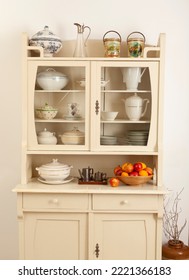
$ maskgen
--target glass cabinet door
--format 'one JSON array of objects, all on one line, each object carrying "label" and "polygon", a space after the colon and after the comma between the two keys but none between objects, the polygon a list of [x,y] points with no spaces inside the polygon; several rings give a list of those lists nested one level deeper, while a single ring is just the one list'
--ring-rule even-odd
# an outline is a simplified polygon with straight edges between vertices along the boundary
[{"label": "glass cabinet door", "polygon": [[158,102],[158,70],[159,66],[158,62],[131,62],[129,61],[125,62],[117,61],[113,62],[107,61],[102,62],[92,62],[91,80],[92,102],[92,115],[91,122],[92,134],[91,138],[93,150],[114,151],[157,151],[157,126],[158,118],[157,114]]},{"label": "glass cabinet door", "polygon": [[[28,98],[27,102],[29,115],[28,116],[28,129],[27,133],[29,150],[89,150],[89,95],[90,91],[89,70],[90,62],[72,61],[30,61],[28,64]],[[66,79],[65,85],[61,84],[63,88],[59,89],[58,82],[61,82],[61,79]]]}]

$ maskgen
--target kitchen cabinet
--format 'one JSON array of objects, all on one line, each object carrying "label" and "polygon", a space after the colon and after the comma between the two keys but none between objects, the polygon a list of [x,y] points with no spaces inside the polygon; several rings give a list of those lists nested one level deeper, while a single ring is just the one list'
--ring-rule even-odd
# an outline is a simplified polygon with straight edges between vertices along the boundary
[{"label": "kitchen cabinet", "polygon": [[137,187],[137,190],[130,187],[121,186],[115,189],[105,186],[100,186],[96,185],[92,187],[88,185],[78,186],[77,181],[71,182],[63,186],[55,185],[48,186],[48,189],[38,182],[33,181],[29,184],[22,184],[17,186],[15,190],[18,195],[18,215],[20,239],[20,259],[89,259],[93,260],[110,259],[121,259],[125,260],[134,259],[161,259],[161,239],[162,217],[163,190],[158,191],[153,187]]},{"label": "kitchen cabinet", "polygon": [[[29,47],[27,34],[23,33],[23,105],[22,164],[21,183],[14,189],[18,197],[18,211],[20,258],[27,259],[161,259],[161,246],[163,199],[162,168],[162,121],[164,49],[165,35],[161,33],[157,46],[145,46],[143,57],[134,59],[126,56],[123,51],[123,56],[119,58],[105,58],[100,42],[89,41],[88,45],[91,56],[82,58],[72,56],[72,50],[73,42],[65,42],[62,52],[53,57],[44,57],[42,49]],[[143,161],[154,170],[153,180],[143,185],[129,187],[121,184],[118,188],[114,189],[107,185],[78,185],[78,169],[90,166],[96,171],[104,172],[109,177],[113,176],[113,170],[117,165],[127,161],[132,162]],[[44,184],[39,182],[36,168],[53,160],[57,159],[73,167],[70,175],[72,180],[68,183],[56,185]],[[37,82],[38,73],[52,68],[68,77],[69,81],[65,88],[58,90],[45,90],[40,88]],[[145,108],[143,100],[147,100],[146,113],[140,118],[134,120],[129,118],[126,112],[126,99],[134,96],[142,100],[142,112]],[[138,87],[134,89],[128,87],[123,73],[130,69],[140,69],[142,74],[138,82]],[[77,144],[64,144],[61,139],[62,134],[75,130],[82,132],[84,136],[84,142]],[[42,107],[46,104],[58,109],[58,114],[52,119],[40,119],[36,114],[36,108]],[[38,139],[39,133],[47,130],[57,137],[57,144],[39,144]],[[114,111],[118,112],[116,120],[105,120],[101,118],[101,111]],[[72,104],[77,104],[78,116],[70,116],[69,109]],[[140,235],[134,234],[140,231]]]}]

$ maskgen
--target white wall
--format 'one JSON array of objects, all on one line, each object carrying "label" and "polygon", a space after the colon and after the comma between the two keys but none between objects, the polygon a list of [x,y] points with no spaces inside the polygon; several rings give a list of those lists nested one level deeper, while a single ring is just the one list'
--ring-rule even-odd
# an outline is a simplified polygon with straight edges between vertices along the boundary
[{"label": "white wall", "polygon": [[[22,0],[13,1],[12,0],[1,1],[0,18],[0,83],[1,87],[0,94],[1,98],[0,123],[0,216],[0,259],[18,259],[18,234],[16,216],[16,195],[10,191],[20,180],[21,138],[21,32],[28,32],[30,37],[46,25],[64,40],[76,38],[76,29],[73,22],[84,23],[92,28],[91,39],[101,39],[106,31],[113,29],[119,31],[124,41],[131,31],[139,30],[144,33],[148,43],[156,44],[160,32],[167,33],[166,48],[164,115],[164,159],[163,166],[165,187],[177,190],[184,187],[184,192],[182,196],[182,216],[189,220],[189,189],[188,185],[189,179],[189,130],[188,126],[189,120],[189,112],[188,107],[189,101],[188,76],[189,54],[188,56],[189,36],[188,32],[189,18],[188,14],[189,8],[189,0],[183,0],[137,0],[133,1],[123,0],[110,1],[106,0],[81,0],[77,1],[71,0],[34,0],[30,1]],[[186,229],[182,237],[183,241],[188,242],[188,229]]]}]

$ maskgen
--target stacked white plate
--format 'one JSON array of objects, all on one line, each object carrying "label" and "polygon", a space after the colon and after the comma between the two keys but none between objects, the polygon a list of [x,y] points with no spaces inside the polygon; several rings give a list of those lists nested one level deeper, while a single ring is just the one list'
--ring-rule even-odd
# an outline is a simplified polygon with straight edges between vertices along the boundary
[{"label": "stacked white plate", "polygon": [[148,130],[130,130],[128,133],[127,138],[129,146],[130,145],[137,145],[146,146],[147,144],[148,138],[148,134],[149,134]]},{"label": "stacked white plate", "polygon": [[129,144],[128,141],[127,137],[123,136],[124,137],[119,137],[118,140],[119,145],[128,145]]},{"label": "stacked white plate", "polygon": [[100,144],[103,145],[116,145],[117,143],[117,137],[113,136],[101,136],[100,139]]}]

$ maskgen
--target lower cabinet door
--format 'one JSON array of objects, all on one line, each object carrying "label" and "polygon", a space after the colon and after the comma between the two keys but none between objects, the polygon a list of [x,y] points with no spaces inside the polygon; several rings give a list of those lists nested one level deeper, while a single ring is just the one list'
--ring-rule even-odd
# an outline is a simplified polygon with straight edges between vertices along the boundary
[{"label": "lower cabinet door", "polygon": [[155,214],[140,214],[94,214],[94,236],[93,241],[94,255],[94,259],[113,260],[140,260],[155,259],[156,251],[156,223]]},{"label": "lower cabinet door", "polygon": [[25,259],[41,259],[45,260],[49,259],[62,260],[72,260],[87,259],[87,214],[83,213],[27,213],[24,217],[24,255]]}]

